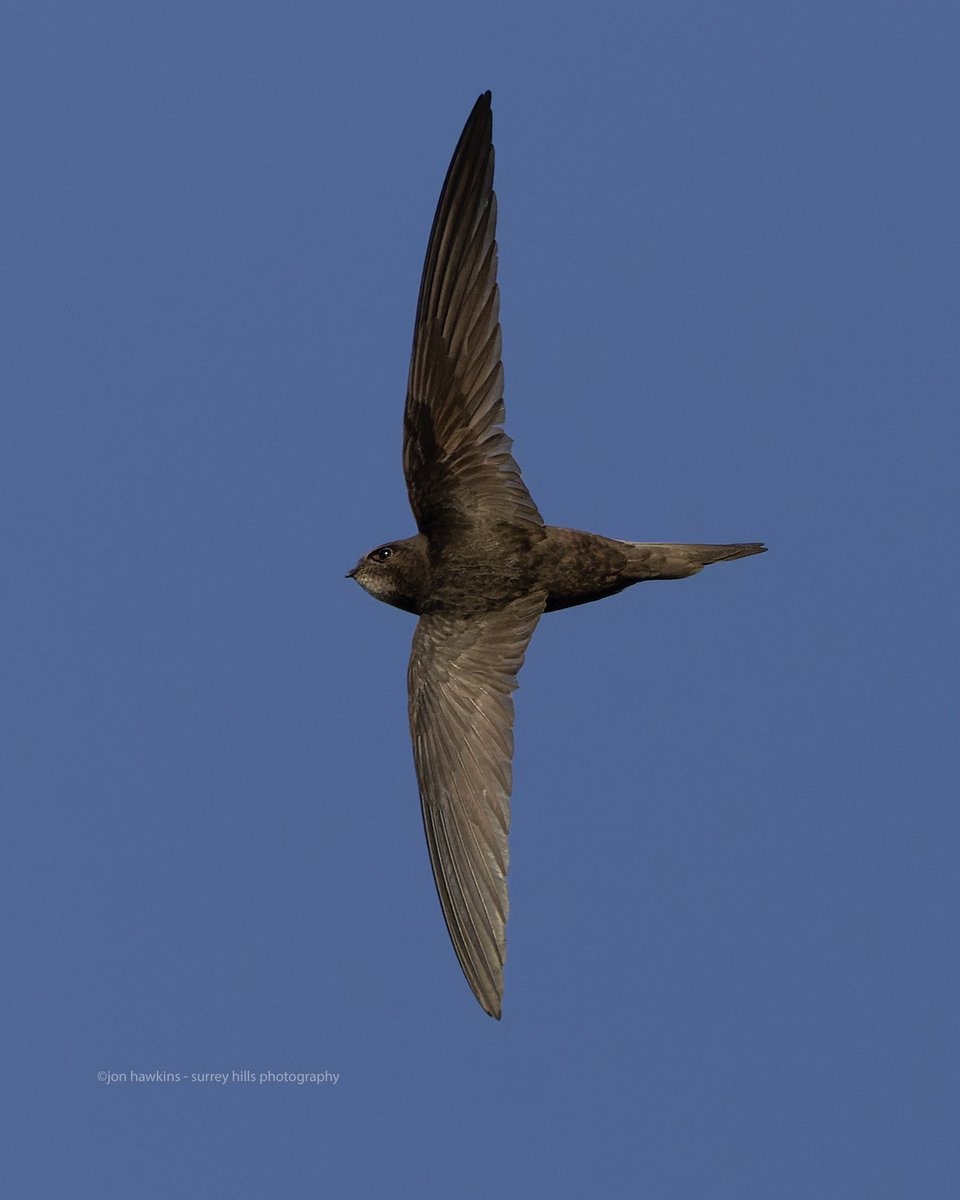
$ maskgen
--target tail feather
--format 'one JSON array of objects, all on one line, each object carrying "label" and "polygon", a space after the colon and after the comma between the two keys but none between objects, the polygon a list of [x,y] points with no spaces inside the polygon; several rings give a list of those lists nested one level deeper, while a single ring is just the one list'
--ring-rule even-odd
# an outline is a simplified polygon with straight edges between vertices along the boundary
[{"label": "tail feather", "polygon": [[705,566],[717,562],[737,559],[764,552],[767,548],[763,543],[727,544],[624,543],[628,556],[628,565],[625,575],[632,580],[671,579],[683,578],[696,574]]}]

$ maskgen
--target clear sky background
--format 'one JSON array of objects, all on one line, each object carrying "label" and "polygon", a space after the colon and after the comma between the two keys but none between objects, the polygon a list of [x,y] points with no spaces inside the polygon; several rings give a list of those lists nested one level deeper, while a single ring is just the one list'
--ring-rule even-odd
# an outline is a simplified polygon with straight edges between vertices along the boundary
[{"label": "clear sky background", "polygon": [[[0,27],[2,113],[3,711],[5,750],[5,1195],[21,1197],[650,1197],[656,1200],[951,1200],[959,1194],[957,1010],[957,475],[960,24],[956,3],[699,3],[33,3],[7,4]],[[413,532],[400,465],[401,416],[419,272],[440,182],[474,98],[493,88],[508,432],[546,520],[639,540],[768,541],[771,553],[543,619],[518,691],[508,977],[502,1023],[488,1019],[471,996],[448,943],[427,862],[407,730],[404,674],[414,618],[374,602],[342,576],[373,544]],[[337,1073],[337,1083],[194,1083],[192,1072]],[[97,1082],[99,1072],[180,1072],[181,1082]]]}]

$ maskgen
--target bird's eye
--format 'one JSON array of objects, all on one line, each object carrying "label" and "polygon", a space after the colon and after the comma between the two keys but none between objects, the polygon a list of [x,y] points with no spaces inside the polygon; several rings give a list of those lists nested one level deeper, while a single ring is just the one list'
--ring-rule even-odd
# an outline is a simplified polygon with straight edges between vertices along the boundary
[{"label": "bird's eye", "polygon": [[368,557],[375,562],[381,562],[385,561],[391,557],[394,549],[390,546],[383,546],[372,552]]}]

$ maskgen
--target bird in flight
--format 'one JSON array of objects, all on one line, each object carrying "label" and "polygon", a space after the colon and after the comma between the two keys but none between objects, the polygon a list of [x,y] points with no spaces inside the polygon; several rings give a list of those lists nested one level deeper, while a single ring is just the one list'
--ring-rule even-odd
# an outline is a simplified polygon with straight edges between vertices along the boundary
[{"label": "bird in flight", "polygon": [[528,643],[543,613],[608,597],[640,581],[686,578],[710,564],[762,553],[761,543],[715,545],[629,542],[545,524],[521,477],[505,432],[497,260],[491,93],[480,95],[463,129],[444,182],[429,239],[418,300],[404,416],[403,467],[418,534],[382,544],[365,555],[348,575],[375,598],[418,615],[408,670],[409,720],[429,855],[445,921],[465,977],[485,1012],[499,1019],[502,1004],[513,743],[513,695]]}]

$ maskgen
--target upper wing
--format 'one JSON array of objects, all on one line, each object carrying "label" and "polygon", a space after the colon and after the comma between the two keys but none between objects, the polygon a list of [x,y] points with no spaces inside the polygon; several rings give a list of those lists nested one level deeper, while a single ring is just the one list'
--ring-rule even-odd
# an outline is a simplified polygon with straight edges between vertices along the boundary
[{"label": "upper wing", "polygon": [[494,164],[490,92],[479,97],[459,140],[444,183],[429,240],[418,301],[404,421],[404,467],[410,502],[420,530],[428,534],[442,526],[484,523],[492,521],[542,526],[543,522],[510,451],[512,441],[503,431],[504,412],[495,231],[497,202],[492,188]]},{"label": "upper wing", "polygon": [[513,741],[513,692],[526,647],[546,603],[543,594],[518,599],[503,609],[472,619],[430,615],[422,617],[415,632],[408,676],[410,725],[426,835],[433,871],[447,927],[466,978],[485,1011],[500,1018],[508,906],[507,881]]}]

